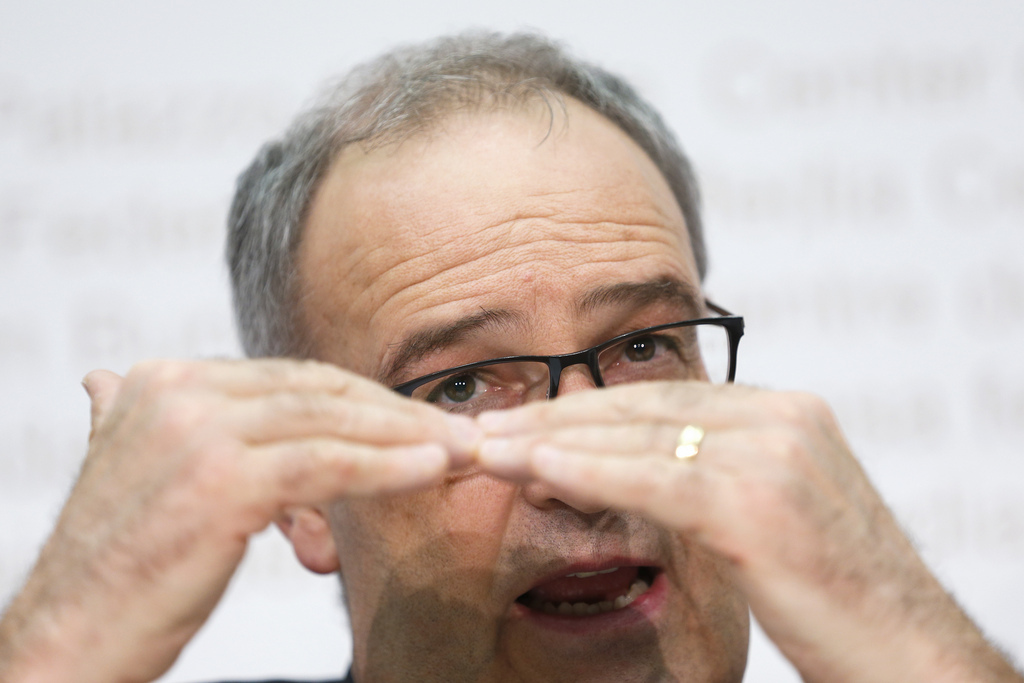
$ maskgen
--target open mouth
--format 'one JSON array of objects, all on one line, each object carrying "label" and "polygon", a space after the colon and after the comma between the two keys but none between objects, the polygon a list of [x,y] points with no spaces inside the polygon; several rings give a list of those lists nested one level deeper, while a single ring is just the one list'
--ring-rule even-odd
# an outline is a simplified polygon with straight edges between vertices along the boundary
[{"label": "open mouth", "polygon": [[649,566],[623,566],[591,571],[576,572],[544,582],[520,596],[516,601],[531,610],[551,615],[582,617],[617,611],[627,607],[649,590],[660,570]]}]

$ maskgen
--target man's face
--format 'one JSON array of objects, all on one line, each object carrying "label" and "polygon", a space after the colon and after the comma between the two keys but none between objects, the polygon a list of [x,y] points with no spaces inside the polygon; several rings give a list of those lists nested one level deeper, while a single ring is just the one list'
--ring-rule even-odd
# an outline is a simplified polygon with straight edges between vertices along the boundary
[{"label": "man's face", "polygon": [[[639,328],[698,316],[699,282],[682,215],[664,179],[644,152],[613,124],[571,99],[551,123],[544,107],[460,115],[429,132],[367,154],[354,145],[340,155],[314,199],[299,259],[304,297],[303,314],[317,357],[392,384],[465,363],[508,355],[567,353]],[[517,485],[470,469],[451,475],[440,486],[413,494],[341,501],[327,511],[351,615],[358,680],[533,681],[740,680],[746,657],[747,610],[723,563],[689,540],[632,515],[562,499],[539,483]],[[586,366],[573,366],[564,373],[559,395],[595,388]],[[550,615],[543,609],[563,602],[597,604],[597,614],[581,616]],[[629,606],[615,609],[615,596],[641,593]]]}]

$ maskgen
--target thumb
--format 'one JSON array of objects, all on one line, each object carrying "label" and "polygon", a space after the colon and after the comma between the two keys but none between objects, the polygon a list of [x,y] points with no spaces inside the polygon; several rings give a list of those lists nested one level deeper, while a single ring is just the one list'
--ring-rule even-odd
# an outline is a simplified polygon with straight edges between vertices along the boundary
[{"label": "thumb", "polygon": [[106,416],[118,395],[123,379],[115,373],[107,370],[94,370],[86,375],[82,383],[91,401],[91,422],[92,430],[95,431],[101,420]]}]

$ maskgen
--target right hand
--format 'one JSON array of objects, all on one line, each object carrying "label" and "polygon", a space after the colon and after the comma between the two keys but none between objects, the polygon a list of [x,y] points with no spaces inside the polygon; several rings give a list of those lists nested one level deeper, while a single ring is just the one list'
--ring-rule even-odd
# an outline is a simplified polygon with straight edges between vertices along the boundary
[{"label": "right hand", "polygon": [[0,678],[7,680],[150,681],[167,670],[213,609],[244,554],[249,537],[275,521],[285,522],[292,507],[322,504],[340,497],[394,492],[429,485],[471,459],[476,429],[471,421],[400,396],[374,382],[329,365],[286,360],[198,362],[151,361],[134,367],[123,379],[108,371],[93,371],[84,382],[92,401],[92,429],[89,451],[73,491],[29,579],[0,622]]}]

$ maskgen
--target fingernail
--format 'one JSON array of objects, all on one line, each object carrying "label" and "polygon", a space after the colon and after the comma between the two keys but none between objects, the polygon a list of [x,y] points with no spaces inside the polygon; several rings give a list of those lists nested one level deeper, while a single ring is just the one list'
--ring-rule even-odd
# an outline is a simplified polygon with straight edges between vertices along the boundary
[{"label": "fingernail", "polygon": [[91,373],[89,373],[80,381],[83,387],[90,399],[92,398],[92,391],[90,387],[90,377]]}]

